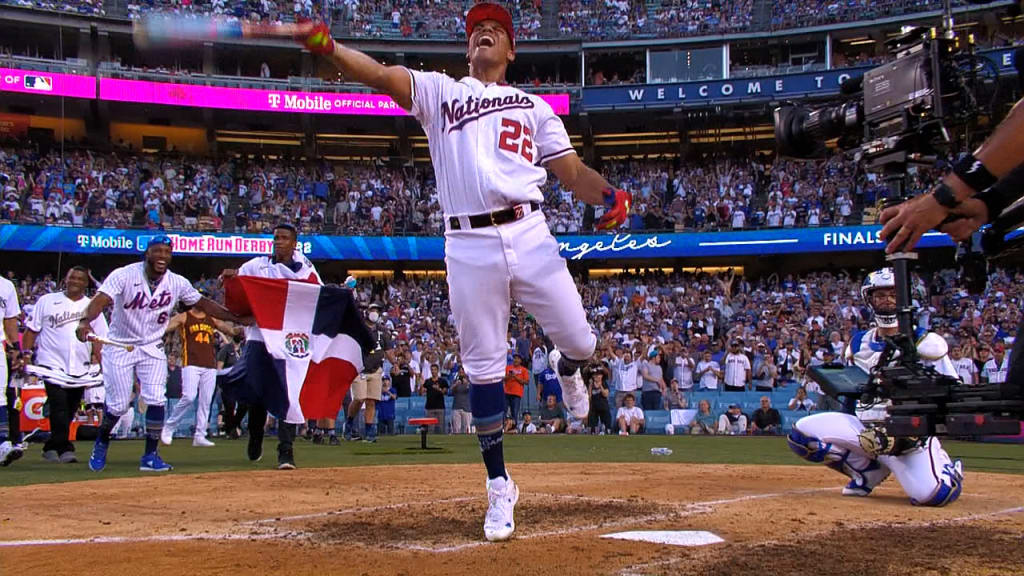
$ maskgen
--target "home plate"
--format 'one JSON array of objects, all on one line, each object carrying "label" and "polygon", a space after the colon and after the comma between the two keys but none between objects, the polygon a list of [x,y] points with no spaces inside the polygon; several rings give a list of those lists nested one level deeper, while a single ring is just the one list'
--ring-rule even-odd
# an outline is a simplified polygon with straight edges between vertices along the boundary
[{"label": "home plate", "polygon": [[630,531],[604,535],[600,536],[604,538],[619,539],[623,540],[638,541],[681,546],[700,546],[724,542],[724,540],[711,532],[703,531]]}]

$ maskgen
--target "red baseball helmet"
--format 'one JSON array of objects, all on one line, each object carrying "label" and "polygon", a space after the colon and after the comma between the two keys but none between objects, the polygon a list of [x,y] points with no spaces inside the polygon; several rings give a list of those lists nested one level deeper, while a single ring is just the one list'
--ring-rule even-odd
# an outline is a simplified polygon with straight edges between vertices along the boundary
[{"label": "red baseball helmet", "polygon": [[512,19],[508,11],[498,4],[489,2],[479,2],[470,9],[466,17],[466,26],[467,38],[471,36],[476,25],[485,20],[493,20],[499,23],[505,30],[509,38],[513,51],[515,48],[515,42],[514,27]]}]

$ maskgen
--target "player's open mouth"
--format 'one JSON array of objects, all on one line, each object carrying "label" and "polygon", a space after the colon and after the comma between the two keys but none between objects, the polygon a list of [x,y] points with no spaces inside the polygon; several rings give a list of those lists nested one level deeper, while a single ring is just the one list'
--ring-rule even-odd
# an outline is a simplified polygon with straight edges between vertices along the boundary
[{"label": "player's open mouth", "polygon": [[477,45],[479,47],[493,47],[496,43],[494,38],[488,34],[483,34],[478,38]]}]

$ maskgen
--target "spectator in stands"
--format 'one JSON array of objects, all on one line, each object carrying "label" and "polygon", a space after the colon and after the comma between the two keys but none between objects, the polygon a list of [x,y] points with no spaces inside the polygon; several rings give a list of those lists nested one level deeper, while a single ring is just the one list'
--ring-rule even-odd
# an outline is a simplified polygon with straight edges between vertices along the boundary
[{"label": "spectator in stands", "polygon": [[376,407],[379,433],[383,435],[393,435],[395,431],[396,405],[397,391],[393,384],[389,375],[385,374],[382,378],[382,392],[381,397]]},{"label": "spectator in stands", "polygon": [[770,399],[767,395],[760,398],[760,407],[752,413],[750,423],[750,430],[751,434],[760,435],[772,435],[781,434],[782,428],[782,424],[781,415],[778,410],[772,407]]},{"label": "spectator in stands", "polygon": [[1005,353],[1005,346],[1001,343],[997,343],[992,348],[992,358],[985,363],[981,373],[981,378],[983,383],[993,384],[1006,382],[1009,366],[1009,358]]},{"label": "spectator in stands", "polygon": [[556,398],[554,394],[546,395],[545,403],[540,408],[540,422],[539,432],[550,434],[564,432],[566,424],[565,411],[563,406]]},{"label": "spectator in stands", "polygon": [[439,423],[432,428],[435,433],[442,433],[444,429],[446,412],[445,397],[449,388],[447,381],[439,376],[439,368],[435,363],[432,367],[431,377],[424,381],[422,394],[426,396],[425,409],[426,416],[429,418],[436,418]]},{"label": "spectator in stands", "polygon": [[727,411],[721,415],[718,420],[717,433],[727,435],[742,435],[747,433],[748,426],[746,415],[742,414],[739,404],[730,404]]},{"label": "spectator in stands", "polygon": [[[613,369],[617,374],[617,386],[615,396],[615,400],[616,408],[621,407],[624,403],[626,396],[631,395],[637,390],[640,376],[638,364],[633,361],[633,355],[631,351],[627,350],[617,349],[615,357],[613,361]],[[621,356],[618,355],[621,350]]]},{"label": "spectator in stands", "polygon": [[643,430],[645,422],[644,414],[640,407],[635,406],[635,396],[631,393],[626,393],[623,406],[618,408],[616,415],[616,420],[620,436],[627,436],[631,434],[638,434]]},{"label": "spectator in stands", "polygon": [[776,384],[777,370],[773,360],[773,356],[764,342],[759,342],[756,347],[754,358],[752,365],[752,383],[756,391],[772,391]]},{"label": "spectator in stands", "polygon": [[952,346],[950,349],[950,356],[954,367],[961,381],[968,385],[974,385],[978,383],[978,371],[973,361],[969,358],[964,357],[963,352],[963,347],[959,346]]},{"label": "spectator in stands", "polygon": [[653,346],[648,353],[648,358],[641,366],[641,377],[643,381],[641,395],[642,410],[664,410],[663,396],[667,388],[663,375],[660,350]]},{"label": "spectator in stands", "polygon": [[511,427],[513,431],[522,434],[534,434],[538,433],[538,426],[533,421],[531,412],[527,410],[522,413],[523,420],[517,428],[515,421],[510,418],[507,421],[507,425]]},{"label": "spectator in stands", "polygon": [[452,433],[456,434],[467,434],[471,433],[471,410],[469,398],[469,383],[462,366],[460,366],[451,388],[451,393],[453,397]]},{"label": "spectator in stands", "polygon": [[792,411],[804,411],[808,412],[813,411],[816,407],[815,402],[809,398],[808,399],[806,388],[803,385],[796,390],[795,397],[791,399],[788,404],[788,409]]},{"label": "spectator in stands", "polygon": [[702,390],[717,390],[719,379],[722,373],[719,363],[712,359],[712,352],[709,350],[704,350],[701,362],[697,364],[696,370],[700,381],[699,388]]},{"label": "spectator in stands", "polygon": [[[588,425],[592,434],[611,432],[612,428],[611,413],[609,403],[610,390],[605,383],[605,371],[598,369],[590,372],[587,384],[590,397],[590,412],[588,418]],[[603,424],[603,430],[598,428]]]},{"label": "spectator in stands", "polygon": [[729,351],[725,357],[724,386],[724,391],[743,391],[747,389],[751,381],[752,372],[749,358],[743,353],[742,348],[743,343],[739,340],[733,340],[730,344]]},{"label": "spectator in stands", "polygon": [[507,366],[504,384],[505,395],[510,417],[518,424],[519,413],[525,387],[529,384],[529,372],[522,364],[522,357],[518,354],[513,354],[513,364]]},{"label": "spectator in stands", "polygon": [[710,403],[707,399],[698,402],[698,410],[690,427],[690,434],[697,434],[712,435],[716,433],[716,428],[717,420],[711,412]]},{"label": "spectator in stands", "polygon": [[562,402],[562,390],[554,370],[550,367],[546,367],[535,379],[537,388],[537,401],[538,405],[543,404],[548,395],[554,395],[558,402]]}]

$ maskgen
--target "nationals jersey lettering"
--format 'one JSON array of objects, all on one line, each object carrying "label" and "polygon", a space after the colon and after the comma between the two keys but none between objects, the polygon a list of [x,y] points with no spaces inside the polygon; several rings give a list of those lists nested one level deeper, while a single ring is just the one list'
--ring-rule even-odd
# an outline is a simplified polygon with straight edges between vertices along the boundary
[{"label": "nationals jersey lettering", "polygon": [[[48,368],[57,369],[71,375],[81,375],[87,372],[91,361],[92,344],[79,342],[75,334],[78,321],[83,315],[91,300],[85,296],[76,301],[69,299],[64,292],[45,294],[36,303],[26,321],[26,329],[37,333],[35,363]],[[103,337],[107,336],[108,326],[104,316],[100,314],[91,324],[94,334]]]},{"label": "nationals jersey lettering", "polygon": [[548,177],[545,162],[574,152],[562,121],[542,99],[510,86],[498,84],[485,84],[469,76],[457,81],[445,74],[410,70],[412,93],[412,113],[422,125],[427,137],[436,177],[440,205],[446,216],[472,215],[489,212],[528,202],[544,202],[540,188]]},{"label": "nationals jersey lettering", "polygon": [[[198,302],[202,297],[184,277],[167,270],[154,289],[150,289],[143,262],[138,262],[114,270],[104,281],[98,290],[113,299],[110,336],[114,340],[140,346],[155,344],[162,340],[165,326],[179,300],[190,306]],[[152,355],[157,350],[148,350]]]}]

